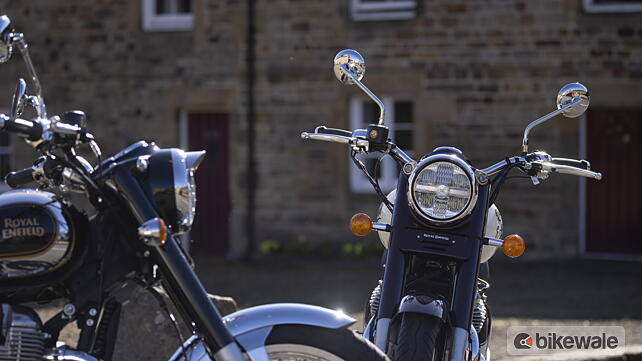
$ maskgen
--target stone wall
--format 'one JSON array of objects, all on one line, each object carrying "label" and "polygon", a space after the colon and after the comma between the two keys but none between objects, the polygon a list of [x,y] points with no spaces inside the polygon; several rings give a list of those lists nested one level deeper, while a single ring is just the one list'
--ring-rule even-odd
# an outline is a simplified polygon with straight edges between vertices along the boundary
[{"label": "stone wall", "polygon": [[[350,20],[346,1],[257,0],[257,85],[257,170],[259,177],[257,199],[257,241],[298,239],[339,241],[353,239],[345,224],[357,209],[374,214],[378,203],[375,197],[352,194],[349,188],[347,149],[339,145],[300,141],[299,133],[320,124],[348,128],[348,102],[359,90],[338,84],[330,68],[334,53],[344,48],[356,48],[367,58],[368,70],[364,81],[376,94],[415,102],[415,154],[422,154],[441,144],[460,147],[480,168],[519,151],[521,132],[529,121],[553,109],[556,92],[565,82],[581,81],[591,89],[593,108],[638,108],[642,85],[642,17],[641,13],[587,14],[579,0],[547,1],[420,1],[416,19],[400,21],[356,22]],[[42,0],[25,3],[1,1],[0,8],[11,17],[16,27],[26,33],[42,80],[51,114],[71,108],[86,109],[93,130],[108,154],[144,136],[166,146],[178,145],[178,110],[222,111],[231,113],[231,183],[233,248],[242,250],[244,234],[245,184],[245,2],[232,0],[194,0],[196,23],[194,31],[146,33],[140,29],[140,1],[78,1]],[[571,255],[576,252],[578,220],[577,178],[558,176],[534,188],[527,180],[507,186],[499,201],[504,217],[506,231],[524,234],[531,249],[542,253]],[[578,120],[558,118],[533,131],[531,145],[559,156],[578,157]],[[0,71],[0,101],[7,106],[15,79],[22,66],[15,58]],[[17,146],[16,166],[27,164],[33,153]]]}]

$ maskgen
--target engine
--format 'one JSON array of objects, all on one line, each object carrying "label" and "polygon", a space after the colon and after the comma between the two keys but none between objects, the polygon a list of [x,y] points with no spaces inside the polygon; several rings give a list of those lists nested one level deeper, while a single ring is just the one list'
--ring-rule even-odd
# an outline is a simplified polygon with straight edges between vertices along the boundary
[{"label": "engine", "polygon": [[27,361],[36,360],[42,360],[45,353],[45,335],[41,330],[41,322],[37,314],[31,309],[24,307],[2,304],[2,309],[1,320],[2,328],[0,338],[0,361],[21,360]]},{"label": "engine", "polygon": [[45,347],[45,340],[51,336],[41,330],[42,323],[37,313],[28,307],[16,305],[1,304],[0,322],[2,328],[0,334],[0,361],[41,361],[45,360],[68,361],[100,361],[88,353],[73,350],[64,346],[51,349]]}]

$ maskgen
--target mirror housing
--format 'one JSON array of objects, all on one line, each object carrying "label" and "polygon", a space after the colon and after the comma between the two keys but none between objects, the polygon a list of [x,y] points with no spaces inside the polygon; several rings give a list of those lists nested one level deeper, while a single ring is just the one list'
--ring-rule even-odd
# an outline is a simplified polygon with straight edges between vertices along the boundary
[{"label": "mirror housing", "polygon": [[561,113],[570,118],[573,118],[581,116],[589,106],[590,100],[588,89],[582,84],[576,82],[574,83],[569,83],[562,87],[557,96],[557,110],[556,110],[533,121],[525,128],[522,143],[522,151],[525,155],[528,151],[528,136],[532,128]]},{"label": "mirror housing", "polygon": [[[576,82],[567,84],[560,89],[557,96],[557,108],[560,109],[563,115],[570,118],[575,118],[581,116],[586,110],[590,103],[590,98],[588,90],[585,86],[580,83]],[[577,97],[580,101],[576,104],[566,108],[564,107],[571,103]]]},{"label": "mirror housing", "polygon": [[382,127],[385,117],[385,107],[383,102],[361,82],[361,80],[365,73],[365,59],[356,50],[348,49],[344,49],[335,56],[333,63],[334,74],[341,83],[350,85],[355,84],[377,104],[380,110],[378,125]]},{"label": "mirror housing", "polygon": [[352,85],[356,83],[353,79],[360,81],[364,76],[366,67],[364,58],[356,50],[346,49],[341,51],[335,56],[333,70],[334,68],[334,73],[338,80],[344,84]]}]

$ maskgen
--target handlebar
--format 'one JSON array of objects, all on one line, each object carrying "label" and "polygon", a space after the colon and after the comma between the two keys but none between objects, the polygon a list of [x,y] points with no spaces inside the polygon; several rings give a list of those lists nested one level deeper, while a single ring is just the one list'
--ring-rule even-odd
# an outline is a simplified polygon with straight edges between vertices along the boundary
[{"label": "handlebar", "polygon": [[[491,176],[498,173],[510,165],[518,165],[530,170],[536,167],[535,171],[538,178],[546,178],[548,174],[555,172],[591,178],[598,180],[602,179],[602,174],[590,171],[590,163],[585,160],[578,160],[566,158],[553,158],[544,152],[539,151],[519,156],[507,158],[487,168],[479,170],[487,176]],[[360,136],[359,130],[354,132],[350,132],[342,129],[328,128],[324,126],[320,126],[316,128],[314,133],[303,132],[300,136],[304,139],[318,140],[352,145],[354,147],[361,147],[365,152],[369,151],[367,139]],[[413,159],[405,153],[393,143],[388,141],[388,152],[402,165],[415,163]]]},{"label": "handlebar", "polygon": [[21,170],[12,172],[6,175],[5,182],[9,187],[13,188],[17,188],[36,181],[33,176],[33,168],[29,167]]},{"label": "handlebar", "polygon": [[3,114],[0,114],[0,129],[10,132],[12,132],[24,137],[31,141],[36,141],[41,138],[42,134],[42,127],[39,122],[16,118],[13,119]]}]

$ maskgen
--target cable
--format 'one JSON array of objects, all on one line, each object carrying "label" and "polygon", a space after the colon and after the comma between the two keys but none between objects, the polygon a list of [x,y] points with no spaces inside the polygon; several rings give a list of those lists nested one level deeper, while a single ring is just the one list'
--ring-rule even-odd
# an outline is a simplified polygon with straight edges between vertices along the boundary
[{"label": "cable", "polygon": [[167,305],[167,304],[160,293],[152,287],[145,287],[144,289],[148,291],[157,301],[161,309],[166,313],[174,328],[176,332],[179,339],[180,345],[181,350],[184,357],[183,359],[187,361],[191,360],[191,351],[189,357],[186,351],[184,344],[184,339],[181,332],[177,321],[175,317]]},{"label": "cable", "polygon": [[[379,186],[378,181],[373,178],[368,171],[365,165],[356,157],[357,153],[354,149],[351,153],[351,157],[356,166],[364,173],[375,190],[376,192],[381,198],[383,202],[388,208],[392,213],[393,209],[393,205],[387,198]],[[375,177],[378,166],[379,165],[375,164]],[[379,158],[377,163],[381,161],[383,157]]]}]

